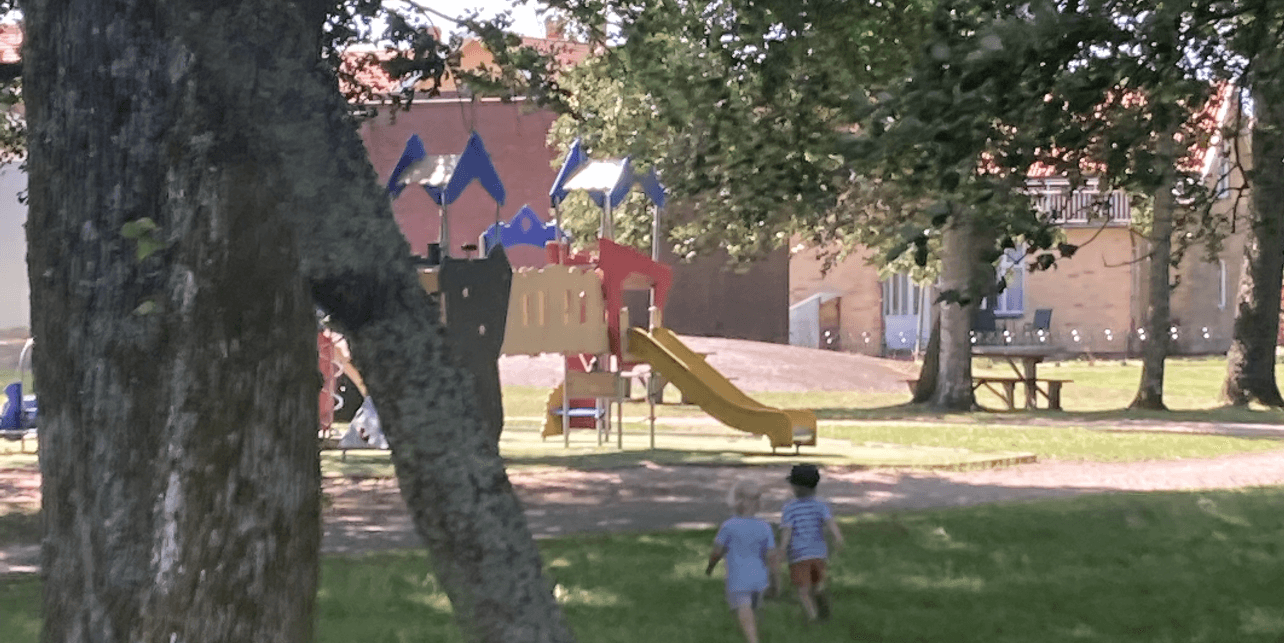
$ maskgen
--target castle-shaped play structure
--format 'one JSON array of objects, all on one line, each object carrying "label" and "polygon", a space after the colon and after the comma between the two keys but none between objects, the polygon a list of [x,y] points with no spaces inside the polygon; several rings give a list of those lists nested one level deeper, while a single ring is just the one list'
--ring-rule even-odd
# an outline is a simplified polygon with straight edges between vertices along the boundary
[{"label": "castle-shaped play structure", "polygon": [[[658,261],[660,219],[667,196],[654,170],[639,175],[629,158],[590,160],[577,140],[571,147],[549,193],[554,222],[546,225],[530,207],[524,205],[509,222],[498,220],[506,193],[480,137],[474,132],[462,154],[429,156],[419,136],[412,136],[387,186],[394,198],[410,183],[422,186],[441,210],[441,241],[420,268],[420,283],[441,300],[449,341],[461,366],[473,374],[485,426],[493,427],[497,438],[503,422],[497,362],[500,355],[560,354],[564,360],[564,381],[549,394],[542,436],[561,436],[568,446],[572,428],[596,429],[599,444],[609,440],[614,427],[619,445],[623,447],[623,408],[627,377],[649,376],[648,391],[665,380],[678,388],[686,399],[729,427],[766,437],[773,449],[816,444],[816,416],[810,411],[769,407],[750,398],[663,325],[663,312],[672,284],[672,270]],[[496,222],[482,233],[476,245],[461,248],[467,255],[477,249],[479,258],[454,258],[449,243],[448,208],[475,179],[496,200]],[[614,212],[633,188],[640,187],[654,207],[651,257],[614,241]],[[574,251],[560,224],[559,205],[572,192],[583,191],[603,210],[597,239]],[[546,266],[512,272],[503,249],[525,244],[545,248]],[[626,291],[649,292],[649,320],[630,320],[624,303]],[[328,386],[345,366],[332,350],[322,358]],[[650,395],[650,446],[655,444],[655,395]]]}]

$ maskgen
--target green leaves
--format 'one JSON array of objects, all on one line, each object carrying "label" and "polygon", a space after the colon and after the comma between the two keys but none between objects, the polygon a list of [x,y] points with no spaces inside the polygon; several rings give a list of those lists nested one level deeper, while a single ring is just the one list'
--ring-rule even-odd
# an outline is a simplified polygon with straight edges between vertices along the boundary
[{"label": "green leaves", "polygon": [[[917,56],[926,8],[920,0],[887,0],[878,5],[837,0],[733,0],[696,4],[641,0],[595,7],[619,14],[621,39],[598,60],[565,76],[564,86],[572,90],[572,114],[557,123],[552,139],[560,150],[579,135],[598,157],[632,155],[635,160],[654,161],[674,199],[673,218],[686,209],[692,213],[674,226],[669,241],[681,255],[724,249],[743,259],[764,254],[796,237],[823,238],[845,244],[886,231],[865,225],[866,214],[900,208],[896,199],[858,203],[853,200],[854,167],[847,160],[861,153],[865,139],[852,131],[857,116],[873,109],[869,97],[903,74],[906,60]],[[586,0],[553,2],[587,24],[599,18]],[[569,218],[591,219],[570,203],[565,210]],[[865,184],[859,190],[874,189],[887,197],[888,185]],[[631,209],[621,215],[649,220],[649,214]]]},{"label": "green leaves", "polygon": [[150,218],[145,217],[124,223],[121,228],[121,233],[123,237],[136,243],[136,258],[141,262],[156,252],[164,248],[166,244],[157,237],[161,228]]}]

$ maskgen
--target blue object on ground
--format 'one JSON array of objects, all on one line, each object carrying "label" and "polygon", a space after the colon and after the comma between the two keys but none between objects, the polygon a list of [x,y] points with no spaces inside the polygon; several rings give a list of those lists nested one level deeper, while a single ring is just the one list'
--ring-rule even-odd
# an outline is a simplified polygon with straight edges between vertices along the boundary
[{"label": "blue object on ground", "polygon": [[6,399],[3,406],[0,410],[0,430],[21,430],[22,402],[22,386],[20,382],[14,382],[5,387],[5,392]]}]

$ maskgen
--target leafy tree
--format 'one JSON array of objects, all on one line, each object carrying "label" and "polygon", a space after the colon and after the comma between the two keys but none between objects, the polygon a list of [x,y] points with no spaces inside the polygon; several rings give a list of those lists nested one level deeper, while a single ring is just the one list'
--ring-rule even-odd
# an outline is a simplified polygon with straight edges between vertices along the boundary
[{"label": "leafy tree", "polygon": [[[1011,236],[1024,240],[1032,252],[1032,269],[1046,269],[1055,263],[1054,249],[1065,256],[1076,248],[1057,244],[1046,220],[1031,216],[1020,195],[1026,170],[1037,162],[1069,177],[1074,188],[1091,174],[1103,188],[1155,195],[1151,231],[1151,299],[1143,380],[1135,406],[1162,407],[1162,366],[1167,352],[1169,273],[1181,253],[1170,253],[1175,221],[1182,222],[1182,239],[1206,241],[1219,227],[1208,224],[1208,191],[1199,184],[1200,176],[1181,164],[1185,147],[1207,135],[1208,124],[1194,120],[1212,93],[1211,80],[1229,73],[1231,65],[1219,48],[1216,27],[1191,19],[1192,5],[1170,2],[1157,9],[1149,3],[1110,2],[1036,3],[943,2],[936,16],[935,31],[924,62],[876,113],[870,129],[878,158],[903,175],[895,180],[944,191],[970,187],[973,195],[960,201],[971,206],[947,217],[982,217],[976,229],[996,231],[1006,246]],[[958,398],[937,391],[936,404],[957,407],[966,405],[962,360],[941,360],[941,383],[956,383]],[[975,299],[979,282],[967,283],[962,264],[947,286],[943,333],[950,332],[949,288],[960,292],[963,302]],[[952,221],[947,228],[945,256],[964,251],[950,242],[954,235],[975,245],[965,221]],[[965,315],[956,316],[955,349],[962,353]],[[1018,206],[996,209],[988,203],[997,193]],[[1183,195],[1183,209],[1178,209],[1174,191]],[[1205,235],[1183,234],[1193,228]]]},{"label": "leafy tree", "polygon": [[1232,404],[1242,406],[1254,401],[1271,406],[1284,406],[1275,377],[1275,358],[1280,320],[1281,295],[1284,269],[1284,184],[1279,169],[1284,162],[1284,87],[1281,83],[1281,39],[1279,27],[1284,18],[1275,4],[1266,2],[1235,2],[1224,17],[1236,26],[1229,39],[1233,50],[1246,61],[1245,83],[1253,98],[1255,116],[1251,131],[1252,165],[1244,171],[1251,187],[1245,256],[1236,301],[1236,313],[1232,342],[1228,355],[1228,371],[1222,395]]},{"label": "leafy tree", "polygon": [[[1123,2],[1051,3],[952,1],[873,6],[856,3],[667,3],[658,1],[622,4],[554,2],[599,33],[617,36],[609,56],[580,80],[585,86],[610,78],[599,98],[577,97],[583,108],[554,137],[608,123],[602,141],[617,154],[644,150],[660,160],[666,182],[700,214],[672,231],[673,242],[688,253],[723,243],[737,256],[752,256],[798,236],[813,241],[882,246],[889,262],[909,255],[922,266],[939,240],[943,258],[943,357],[934,404],[949,408],[971,408],[969,319],[976,304],[995,288],[992,270],[1003,249],[1023,245],[1038,270],[1076,249],[1059,242],[1053,221],[1034,212],[1024,191],[1026,170],[1034,163],[1053,165],[1080,185],[1086,172],[1103,175],[1103,186],[1152,189],[1155,129],[1200,107],[1185,67],[1165,77],[1151,72],[1186,50],[1150,42],[1164,22],[1146,14],[1140,25],[1115,18],[1144,12]],[[1142,110],[1124,100],[1136,90],[1149,97]],[[618,24],[595,22],[603,15],[618,16]],[[1113,70],[1108,66],[1127,55],[1133,59]],[[623,112],[633,120],[609,121]]]},{"label": "leafy tree", "polygon": [[[578,136],[599,156],[629,155],[644,163],[655,162],[667,186],[691,216],[679,221],[668,237],[679,257],[724,249],[737,259],[751,259],[788,243],[795,234],[811,238],[821,216],[830,213],[850,186],[851,170],[843,161],[842,136],[856,121],[852,92],[888,83],[915,54],[925,8],[919,0],[897,0],[875,4],[826,0],[747,2],[738,0],[697,3],[651,0],[627,3],[580,0],[555,0],[547,4],[564,12],[589,34],[610,45],[601,58],[569,75],[563,85],[574,90],[568,115],[560,119],[551,136],[561,145]],[[636,242],[646,237],[648,215],[625,208],[625,240]],[[596,221],[596,213],[568,204],[564,211],[570,221]]]},{"label": "leafy tree", "polygon": [[[378,3],[284,2],[49,2],[23,1],[26,24],[23,77],[29,129],[30,218],[28,226],[34,333],[42,347],[34,368],[42,384],[42,468],[45,517],[45,638],[63,641],[305,641],[311,638],[319,535],[314,302],[343,329],[380,412],[403,493],[466,639],[476,641],[572,641],[541,570],[540,558],[492,440],[472,409],[472,383],[452,361],[440,327],[438,306],[419,287],[409,252],[363,147],[336,77],[334,48],[375,12]],[[421,61],[429,74],[440,68],[429,55]],[[419,39],[423,49],[440,51],[432,39]]]}]

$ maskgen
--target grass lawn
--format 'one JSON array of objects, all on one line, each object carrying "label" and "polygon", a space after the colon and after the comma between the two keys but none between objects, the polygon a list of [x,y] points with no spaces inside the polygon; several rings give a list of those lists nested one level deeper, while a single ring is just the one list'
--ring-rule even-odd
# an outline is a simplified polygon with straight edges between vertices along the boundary
[{"label": "grass lawn", "polygon": [[[965,643],[1234,641],[1241,643],[1279,641],[1284,635],[1284,609],[1278,599],[1284,549],[1284,489],[1258,489],[1234,492],[1125,494],[936,511],[868,515],[840,521],[849,544],[830,564],[835,615],[829,623],[807,625],[793,600],[768,602],[759,614],[763,641],[948,641]],[[702,573],[712,533],[708,530],[644,534],[582,536],[541,541],[547,573],[580,641],[599,643],[689,642],[731,643],[742,640],[722,600],[722,567],[709,579]],[[461,641],[451,622],[448,601],[428,572],[424,554],[416,552],[325,559],[317,608],[319,642]],[[27,576],[0,579],[6,642],[27,643],[37,641],[40,579]]]},{"label": "grass lawn", "polygon": [[1034,453],[1041,459],[1076,460],[1115,462],[1184,458],[1208,458],[1238,453],[1284,449],[1284,440],[1273,437],[1240,437],[1152,432],[1114,432],[1075,427],[976,424],[896,423],[865,422],[858,424],[839,424],[822,426],[822,435],[847,439],[854,443],[883,442],[930,447],[952,447],[978,452],[994,452],[1013,451]]},{"label": "grass lawn", "polygon": [[[821,436],[852,442],[963,449],[979,452],[1031,452],[1042,458],[1112,461],[1206,457],[1281,448],[1280,442],[1271,437],[1239,437],[1136,432],[1120,433],[1100,430],[1120,423],[1153,422],[1200,422],[1220,424],[1284,424],[1284,413],[1278,410],[1221,408],[1218,395],[1225,369],[1225,358],[1174,358],[1167,361],[1166,396],[1171,412],[1136,412],[1127,410],[1141,373],[1139,361],[1071,361],[1043,364],[1042,373],[1075,381],[1063,390],[1064,412],[984,412],[941,414],[906,405],[909,393],[868,393],[843,391],[755,392],[751,396],[767,405],[815,409],[821,422]],[[547,390],[534,387],[506,387],[504,400],[510,428],[535,429],[541,421]],[[677,419],[706,417],[699,408],[687,405],[664,405],[656,408],[662,436],[680,434],[685,427]],[[649,406],[638,401],[625,405],[626,437],[643,431]],[[592,453],[583,461],[586,466],[633,462],[637,456]],[[1003,372],[1007,363],[978,359],[977,371]],[[505,455],[527,462],[540,461],[536,454],[509,449]],[[980,403],[997,406],[998,400],[982,389]],[[658,452],[660,460],[683,460]],[[696,449],[686,460],[702,459]],[[671,389],[667,399],[678,400],[678,393]],[[733,431],[707,426],[707,431]],[[1284,382],[1284,364],[1279,378]]]},{"label": "grass lawn", "polygon": [[[1065,423],[1149,419],[1168,421],[1201,421],[1225,423],[1284,423],[1284,412],[1256,408],[1244,409],[1223,408],[1218,396],[1227,367],[1225,357],[1171,358],[1166,362],[1165,401],[1171,412],[1138,412],[1125,409],[1135,394],[1140,377],[1140,362],[1114,360],[1090,362],[1083,360],[1044,363],[1039,370],[1043,376],[1074,380],[1062,390],[1064,412],[971,413],[943,415],[904,405],[911,399],[908,392],[809,391],[805,392],[750,392],[751,397],[771,406],[815,409],[820,420],[914,420],[977,422],[1018,422],[1033,416]],[[505,412],[509,418],[541,418],[549,390],[537,387],[505,387]],[[702,417],[704,413],[695,406],[667,404],[657,407],[657,417]],[[978,359],[973,362],[976,372],[1009,375],[1012,371],[1006,362]],[[625,405],[625,416],[640,417],[647,415],[648,404],[633,402]],[[999,408],[1000,399],[982,388],[978,393],[978,401],[987,408]],[[666,401],[679,400],[679,394],[671,385],[666,391]],[[1276,370],[1279,381],[1284,382],[1283,362]]]}]

